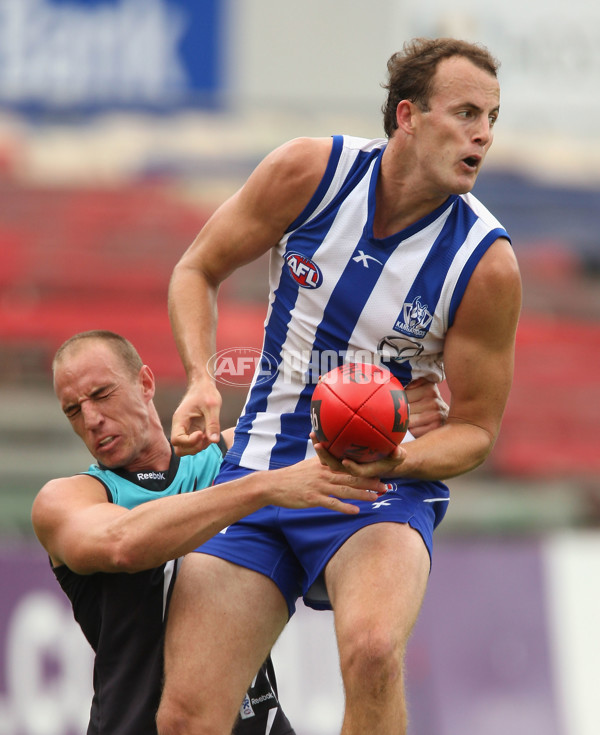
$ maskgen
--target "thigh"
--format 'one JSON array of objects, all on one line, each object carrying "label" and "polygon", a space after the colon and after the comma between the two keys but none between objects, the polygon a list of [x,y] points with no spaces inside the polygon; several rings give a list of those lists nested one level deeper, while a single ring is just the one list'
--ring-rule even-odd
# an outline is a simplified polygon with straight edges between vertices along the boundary
[{"label": "thigh", "polygon": [[363,630],[378,631],[387,636],[402,650],[415,623],[424,597],[430,570],[430,557],[426,546],[420,534],[408,524],[384,522],[370,525],[362,529],[349,538],[330,560],[325,571],[325,579],[335,618],[336,632],[339,644],[343,646],[345,640],[355,640],[357,631]]},{"label": "thigh", "polygon": [[229,710],[238,708],[253,678],[266,658],[287,620],[287,608],[284,598],[271,580],[257,572],[243,568],[219,558],[200,553],[192,553],[185,558],[177,578],[168,612],[165,641],[165,672],[164,699],[175,698],[187,706],[198,707],[202,702],[217,703]]},{"label": "thigh", "polygon": [[[363,535],[363,530],[374,524],[381,529],[387,524],[392,535],[398,533],[399,541],[392,537],[390,544],[393,553],[406,534],[408,546],[413,535],[402,529],[407,525],[418,532],[414,541],[420,554],[424,542],[431,560],[433,548],[433,532],[443,517],[449,498],[448,490],[442,483],[422,482],[388,482],[388,491],[375,502],[353,501],[361,509],[357,515],[347,515],[320,508],[298,509],[279,509],[279,519],[288,544],[305,571],[303,592],[305,605],[319,609],[331,608],[324,578],[324,571],[340,550],[345,550],[338,557],[338,561],[346,556],[358,541],[370,537]],[[384,543],[387,537],[385,531],[376,531],[376,539]],[[377,548],[369,541],[372,552]]]}]

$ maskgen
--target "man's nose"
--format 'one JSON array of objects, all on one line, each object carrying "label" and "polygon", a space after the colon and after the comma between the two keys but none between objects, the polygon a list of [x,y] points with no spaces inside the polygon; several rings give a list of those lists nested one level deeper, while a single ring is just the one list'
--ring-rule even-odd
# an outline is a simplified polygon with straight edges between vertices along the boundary
[{"label": "man's nose", "polygon": [[84,425],[88,428],[92,428],[97,426],[101,423],[103,418],[98,406],[92,401],[83,401],[81,405],[81,409]]},{"label": "man's nose", "polygon": [[491,139],[492,133],[492,124],[488,118],[482,117],[478,123],[477,128],[474,135],[474,139],[483,146],[487,145]]}]

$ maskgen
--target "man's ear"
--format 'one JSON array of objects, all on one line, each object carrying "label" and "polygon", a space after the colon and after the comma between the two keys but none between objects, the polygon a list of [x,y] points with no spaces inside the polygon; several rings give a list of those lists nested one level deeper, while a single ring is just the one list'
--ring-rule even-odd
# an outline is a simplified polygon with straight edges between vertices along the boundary
[{"label": "man's ear", "polygon": [[143,365],[140,370],[139,377],[144,397],[148,400],[153,400],[155,393],[155,378],[152,371],[148,365]]},{"label": "man's ear", "polygon": [[396,110],[396,118],[398,129],[408,135],[412,135],[414,130],[415,115],[418,109],[413,103],[408,100],[401,100],[398,104]]}]

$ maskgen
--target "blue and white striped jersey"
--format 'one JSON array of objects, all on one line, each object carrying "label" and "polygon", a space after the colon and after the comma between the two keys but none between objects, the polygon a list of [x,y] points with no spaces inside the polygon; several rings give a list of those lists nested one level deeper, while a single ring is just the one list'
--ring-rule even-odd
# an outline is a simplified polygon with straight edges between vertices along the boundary
[{"label": "blue and white striped jersey", "polygon": [[313,454],[309,410],[312,391],[319,375],[346,361],[381,361],[404,384],[422,376],[434,381],[443,380],[443,343],[473,270],[489,246],[499,237],[509,238],[503,227],[477,199],[470,194],[450,196],[442,206],[398,233],[379,240],[373,236],[376,182],[386,140],[334,136],[332,152],[324,177],[308,205],[271,253],[269,310],[266,318],[262,356],[235,434],[235,442],[227,457],[230,461],[257,470],[289,465]]}]

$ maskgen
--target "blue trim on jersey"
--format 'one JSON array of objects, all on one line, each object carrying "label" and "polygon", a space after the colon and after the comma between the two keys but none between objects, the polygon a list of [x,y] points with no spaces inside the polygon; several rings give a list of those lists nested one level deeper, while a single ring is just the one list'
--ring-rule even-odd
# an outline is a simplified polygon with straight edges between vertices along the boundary
[{"label": "blue trim on jersey", "polygon": [[488,233],[477,246],[467,261],[456,283],[450,304],[448,319],[448,327],[453,325],[457,309],[461,301],[472,273],[486,251],[498,238],[503,237],[510,241],[509,237],[505,230],[501,228],[496,228]]},{"label": "blue trim on jersey", "polygon": [[[282,267],[278,287],[274,293],[273,304],[264,334],[263,351],[276,358],[278,370],[282,360],[282,346],[285,341],[288,327],[300,287],[289,274],[285,258],[282,262]],[[246,407],[237,424],[235,434],[235,456],[239,458],[245,450],[250,439],[250,431],[257,413],[267,411],[268,400],[272,389],[271,380],[252,387]],[[261,367],[263,361],[261,357]]]},{"label": "blue trim on jersey", "polygon": [[[338,354],[337,364],[331,365],[331,369],[344,363],[343,353],[347,350],[350,337],[373,289],[384,269],[362,269],[352,260],[358,249],[369,250],[370,242],[364,229],[325,307],[312,344],[312,354],[319,354],[324,350]],[[276,435],[270,458],[270,467],[274,468],[290,462],[300,461],[305,457],[306,447],[294,440],[299,436],[308,436],[311,430],[310,413],[310,402],[318,375],[309,372],[306,384],[300,393],[293,413],[281,415],[281,431]],[[308,256],[318,258],[318,249],[334,222],[340,206],[346,200],[349,190],[356,185],[356,174],[371,165],[373,158],[377,157],[370,181],[376,181],[377,173],[381,160],[382,148],[367,154],[359,154],[355,163],[335,198],[318,217],[318,222],[306,224],[300,237],[287,247]],[[385,265],[393,250],[389,249],[381,254],[378,250],[378,259]],[[351,305],[347,303],[347,293],[355,294]]]},{"label": "blue trim on jersey", "polygon": [[[380,162],[383,148],[368,152],[359,152],[340,189],[333,200],[315,220],[304,225],[299,233],[292,232],[286,244],[286,252],[296,252],[309,259],[313,258],[327,235],[340,207],[344,202],[348,193],[356,184],[356,177],[369,167],[374,157],[378,158],[376,165]],[[265,332],[263,351],[274,357],[279,367],[282,361],[282,352],[292,314],[300,289],[299,284],[292,278],[284,254],[278,286],[273,295],[273,302]],[[310,429],[310,418],[308,410],[314,385],[309,382],[298,399],[296,410],[303,409],[306,415],[285,414],[281,418],[282,434],[278,434],[270,459],[271,468],[286,464],[279,457],[289,457],[290,442],[284,440],[283,435],[294,436],[308,436]],[[266,411],[271,389],[271,381],[253,386],[245,411],[238,421],[234,456],[239,458],[245,450],[250,439],[249,433],[257,413]],[[334,147],[329,161],[334,163],[332,172],[329,165],[317,191],[321,195],[316,203],[312,201],[293,225],[305,219],[323,197],[330,183],[343,146],[343,136],[334,136]],[[293,462],[304,460],[305,449],[297,446]],[[351,286],[354,291],[364,289],[364,278]],[[340,342],[339,351],[347,348],[347,343]],[[316,339],[312,349],[318,349]],[[336,349],[330,343],[326,349]]]},{"label": "blue trim on jersey", "polygon": [[[413,282],[405,300],[409,304],[415,303],[417,299],[430,315],[434,314],[441,295],[446,275],[457,253],[463,245],[469,231],[477,220],[477,217],[471,209],[465,205],[459,197],[455,197],[452,204],[453,210],[448,216],[440,233],[434,242],[419,272]],[[422,334],[429,331],[431,320],[426,323],[417,325]],[[407,333],[401,326],[394,328],[401,333]]]},{"label": "blue trim on jersey", "polygon": [[302,212],[286,230],[286,233],[292,231],[301,225],[314,211],[324,196],[334,176],[343,148],[343,136],[334,134],[332,148],[325,172],[321,180],[317,189]]},{"label": "blue trim on jersey", "polygon": [[[271,258],[271,300],[263,344],[264,354],[279,362],[273,379],[253,384],[228,458],[255,468],[274,468],[302,460],[310,450],[310,425],[309,405],[318,374],[345,362],[350,348],[376,351],[379,343],[389,343],[390,359],[384,363],[405,386],[417,374],[429,373],[442,379],[441,353],[445,331],[453,319],[469,278],[488,246],[499,236],[507,236],[503,228],[475,198],[452,195],[430,213],[399,232],[377,239],[372,231],[376,215],[376,189],[385,140],[370,141],[334,136],[327,169],[312,199],[287,232]],[[283,385],[286,348],[313,357],[306,375],[293,375],[293,387]],[[311,331],[291,334],[290,328],[296,320]],[[299,265],[316,275],[315,279],[303,278]],[[298,256],[286,263],[291,254]]]},{"label": "blue trim on jersey", "polygon": [[[342,184],[331,201],[319,215],[318,221],[321,222],[321,217],[328,218],[332,210],[337,212],[351,192],[360,182],[375,158],[373,169],[369,186],[374,186],[376,183],[379,169],[385,146],[368,151],[362,151],[358,153],[351,167]],[[310,232],[311,222],[303,232]]]}]

